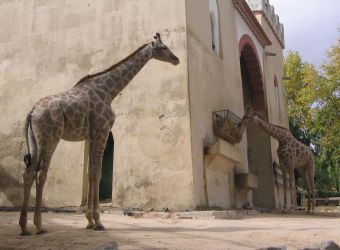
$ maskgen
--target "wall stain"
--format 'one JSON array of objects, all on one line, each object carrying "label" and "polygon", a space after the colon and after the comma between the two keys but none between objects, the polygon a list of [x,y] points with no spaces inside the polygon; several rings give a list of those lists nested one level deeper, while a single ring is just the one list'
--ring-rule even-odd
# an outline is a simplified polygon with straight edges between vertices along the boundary
[{"label": "wall stain", "polygon": [[[16,122],[13,127],[10,133],[6,134],[0,133],[0,181],[0,193],[4,194],[9,203],[14,207],[20,206],[23,198],[23,184],[22,177],[21,173],[23,173],[25,166],[23,161],[23,157],[27,150],[23,130],[24,125],[23,122]],[[0,199],[0,204],[7,206],[6,201]],[[35,198],[30,194],[30,203],[34,202]],[[16,166],[16,169],[13,169],[12,165]]]}]

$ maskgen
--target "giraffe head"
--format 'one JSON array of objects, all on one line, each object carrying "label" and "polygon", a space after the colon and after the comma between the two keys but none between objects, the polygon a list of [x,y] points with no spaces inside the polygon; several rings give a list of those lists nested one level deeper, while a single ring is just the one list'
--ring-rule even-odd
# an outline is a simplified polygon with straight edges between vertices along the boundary
[{"label": "giraffe head", "polygon": [[154,36],[155,41],[151,42],[153,58],[157,59],[158,60],[171,63],[174,65],[178,65],[180,62],[179,60],[169,49],[162,41],[159,33],[155,33],[157,34]]},{"label": "giraffe head", "polygon": [[240,127],[245,125],[250,121],[252,121],[256,119],[263,119],[260,113],[255,111],[250,107],[249,106],[246,110],[246,111],[245,115],[244,115],[239,123],[239,125]]}]

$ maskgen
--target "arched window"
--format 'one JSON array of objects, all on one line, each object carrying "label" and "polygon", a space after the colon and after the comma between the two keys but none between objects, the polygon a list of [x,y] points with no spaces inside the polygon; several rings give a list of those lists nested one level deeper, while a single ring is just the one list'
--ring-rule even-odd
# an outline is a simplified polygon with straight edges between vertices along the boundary
[{"label": "arched window", "polygon": [[281,111],[280,96],[278,83],[276,75],[274,77],[274,89],[275,93],[276,105],[276,110],[278,114],[279,117],[281,117]]},{"label": "arched window", "polygon": [[209,0],[209,8],[210,14],[211,30],[212,48],[220,57],[221,55],[221,50],[220,46],[221,46],[220,42],[220,38],[219,19],[219,15],[217,0]]},{"label": "arched window", "polygon": [[210,12],[210,16],[211,28],[212,46],[212,48],[215,52],[216,48],[216,20],[213,12]]}]

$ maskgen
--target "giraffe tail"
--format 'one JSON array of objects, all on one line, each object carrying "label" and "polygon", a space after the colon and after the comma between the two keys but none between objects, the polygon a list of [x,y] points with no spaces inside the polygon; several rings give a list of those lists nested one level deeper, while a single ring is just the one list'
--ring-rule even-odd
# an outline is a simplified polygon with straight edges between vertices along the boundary
[{"label": "giraffe tail", "polygon": [[[33,110],[27,115],[25,123],[25,133],[27,148],[28,152],[29,153],[24,156],[24,162],[26,166],[26,168],[30,167],[32,164],[32,159],[33,159],[32,155],[34,156],[36,151],[37,145],[35,137],[33,133],[31,121],[31,115]],[[33,148],[30,147],[33,146]],[[34,158],[36,158],[35,156]],[[31,145],[32,144],[34,145]]]}]

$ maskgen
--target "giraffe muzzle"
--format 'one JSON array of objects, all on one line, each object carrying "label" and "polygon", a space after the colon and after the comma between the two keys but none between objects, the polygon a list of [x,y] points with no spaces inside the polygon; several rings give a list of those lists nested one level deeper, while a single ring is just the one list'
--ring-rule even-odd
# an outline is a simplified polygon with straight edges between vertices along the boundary
[{"label": "giraffe muzzle", "polygon": [[172,63],[173,65],[177,65],[181,62],[180,61],[175,55],[174,58],[172,59]]}]

